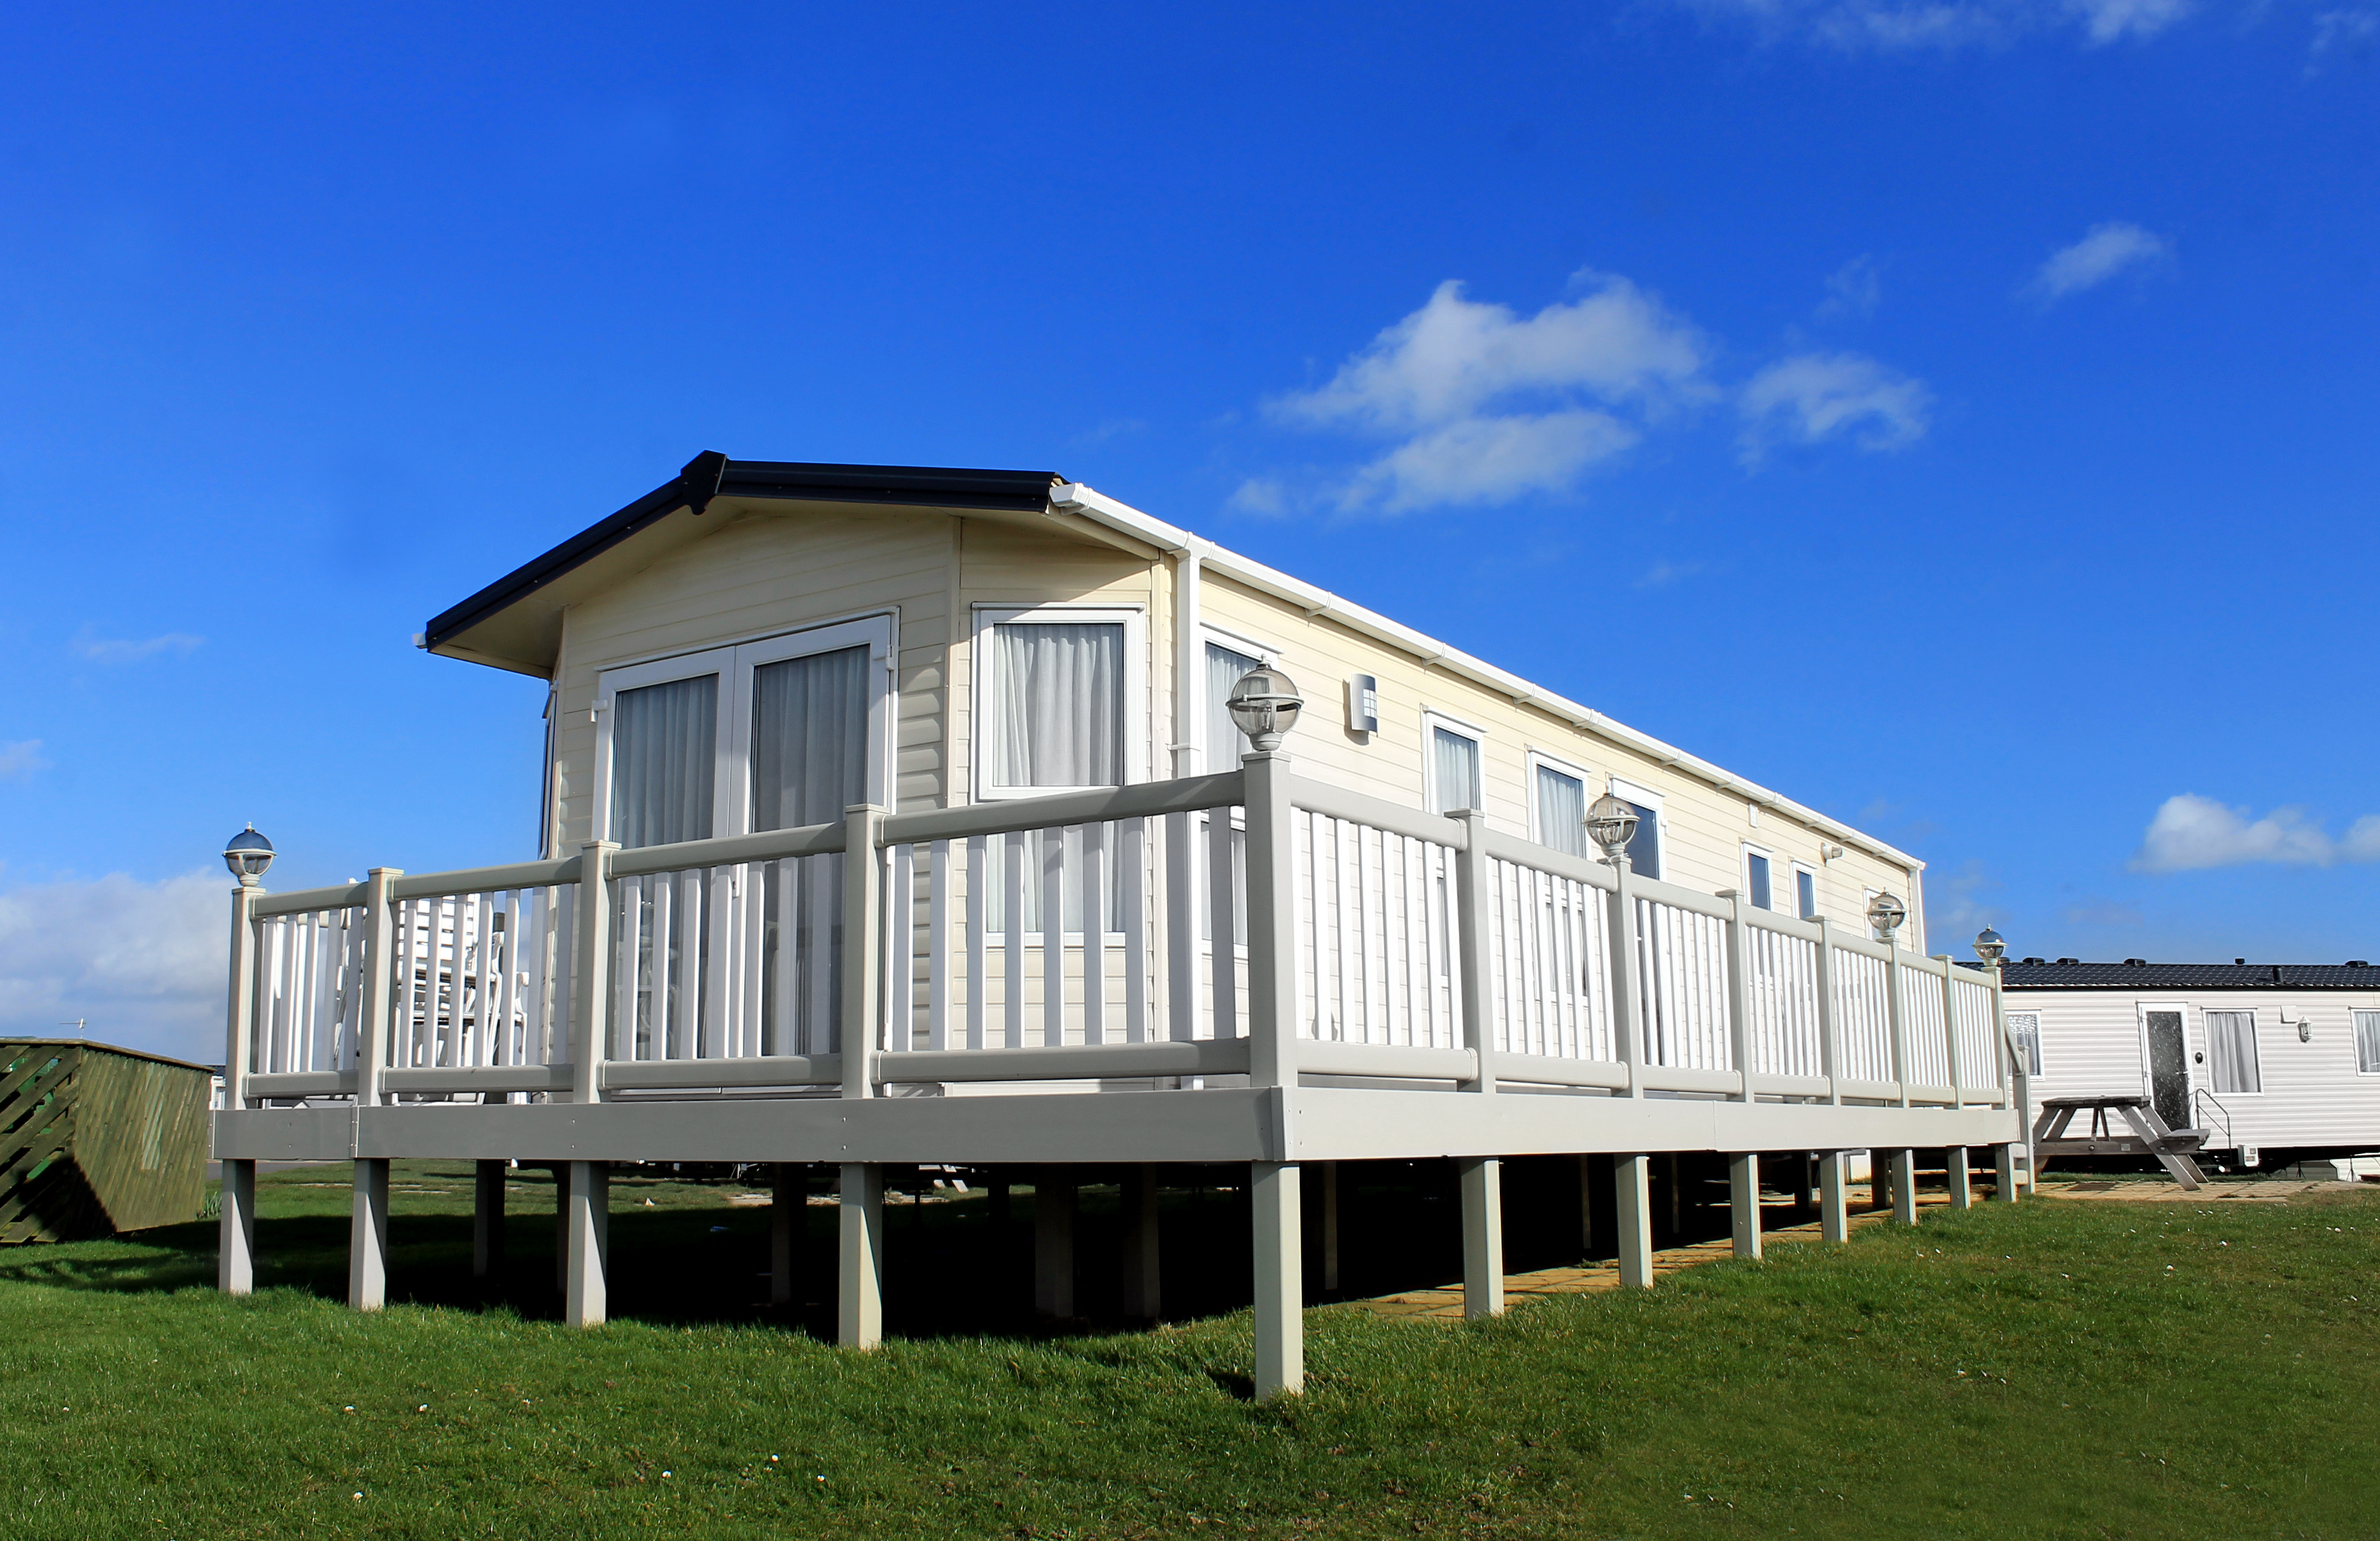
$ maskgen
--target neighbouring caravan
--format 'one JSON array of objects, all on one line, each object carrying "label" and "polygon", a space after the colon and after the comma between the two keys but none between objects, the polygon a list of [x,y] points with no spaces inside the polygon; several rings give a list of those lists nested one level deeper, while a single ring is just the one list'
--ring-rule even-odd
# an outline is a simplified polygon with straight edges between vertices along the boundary
[{"label": "neighbouring caravan", "polygon": [[2117,1092],[2147,1094],[2168,1126],[2206,1130],[2205,1150],[2241,1167],[2271,1166],[2294,1159],[2349,1155],[2380,1148],[2380,971],[2362,961],[2326,965],[2095,963],[2030,957],[2005,965],[2003,985],[2010,1037],[2026,1062],[2033,1099]]},{"label": "neighbouring caravan", "polygon": [[1257,1389],[1294,1390],[1302,1372],[1303,1185],[1312,1180],[1330,1258],[1340,1162],[1451,1162],[1460,1180],[1466,1310],[1502,1308],[1502,1161],[1567,1157],[1616,1228],[1622,1279],[1650,1283],[1655,1155],[1724,1158],[1738,1254],[1758,1256],[1762,1157],[1818,1178],[1826,1232],[1841,1239],[1848,1159],[1873,1151],[1891,1166],[1896,1214],[1913,1222],[1917,1149],[1944,1153],[1953,1204],[1969,1201],[1970,1156],[2013,1198],[2022,1135],[1992,977],[1925,953],[1920,863],[1886,843],[1395,622],[1050,473],[742,462],[713,455],[429,623],[426,650],[547,680],[548,754],[537,859],[268,895],[261,835],[237,838],[225,1111],[224,1287],[249,1288],[257,1159],[356,1159],[349,1296],[366,1309],[385,1298],[387,1161],[399,1156],[480,1159],[488,1232],[504,1159],[552,1161],[565,1172],[565,1314],[587,1326],[605,1318],[608,1171],[635,1159],[771,1163],[785,1214],[817,1173],[840,1185],[839,1336],[864,1348],[881,1333],[884,1181],[925,1163],[1034,1173],[1037,1304],[1073,1315],[1071,1194],[1084,1182],[1127,1189],[1132,1317],[1160,1316],[1156,1191],[1230,1174],[1249,1195]]}]

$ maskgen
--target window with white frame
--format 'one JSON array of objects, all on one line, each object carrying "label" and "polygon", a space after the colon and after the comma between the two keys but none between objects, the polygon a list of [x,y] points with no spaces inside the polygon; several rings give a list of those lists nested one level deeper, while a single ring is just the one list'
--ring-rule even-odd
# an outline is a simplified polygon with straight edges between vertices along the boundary
[{"label": "window with white frame", "polygon": [[1661,795],[1613,776],[1609,783],[1609,794],[1630,805],[1639,815],[1639,821],[1626,847],[1632,871],[1635,876],[1658,880],[1663,877],[1664,839]]},{"label": "window with white frame", "polygon": [[1747,843],[1743,846],[1745,892],[1750,902],[1757,908],[1770,910],[1777,909],[1773,858],[1769,852]]},{"label": "window with white frame", "polygon": [[1797,865],[1793,871],[1798,917],[1808,921],[1815,918],[1818,915],[1815,871],[1808,868]]},{"label": "window with white frame", "polygon": [[2380,1074],[2380,1011],[2356,1010],[2352,1014],[2359,1074]]},{"label": "window with white frame", "polygon": [[1139,613],[1055,606],[1011,610],[979,609],[976,645],[978,790],[988,798],[1118,786],[1134,779],[1141,734],[1137,719]]},{"label": "window with white frame", "polygon": [[1227,705],[1233,687],[1244,675],[1267,664],[1267,658],[1235,638],[1222,640],[1209,635],[1205,644],[1206,688],[1205,741],[1203,745],[1204,769],[1211,772],[1237,769],[1251,745],[1232,718]]},{"label": "window with white frame", "polygon": [[1483,807],[1482,738],[1477,731],[1433,714],[1424,719],[1429,733],[1428,791],[1430,810],[1440,814]]},{"label": "window with white frame", "polygon": [[1572,855],[1586,858],[1595,857],[1585,826],[1587,774],[1542,757],[1533,757],[1532,773],[1536,838],[1539,843]]},{"label": "window with white frame", "polygon": [[2028,1074],[2035,1077],[2043,1074],[2040,1037],[2040,1020],[2037,1013],[2010,1013],[2006,1018],[2010,1037]]},{"label": "window with white frame", "polygon": [[2213,1090],[2218,1094],[2254,1094],[2262,1091],[2255,1032],[2255,1019],[2253,1011],[2208,1011],[2204,1014],[2208,1065]]}]

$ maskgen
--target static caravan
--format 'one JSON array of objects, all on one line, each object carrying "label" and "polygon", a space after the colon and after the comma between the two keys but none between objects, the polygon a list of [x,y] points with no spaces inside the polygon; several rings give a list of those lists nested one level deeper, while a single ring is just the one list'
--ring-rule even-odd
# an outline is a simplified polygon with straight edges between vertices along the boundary
[{"label": "static caravan", "polygon": [[[1623,1268],[1649,1280],[1643,1169],[1648,1152],[1727,1152],[1755,1249],[1758,1154],[1941,1149],[1991,1148],[2004,1166],[2020,1136],[1992,978],[1925,953],[1919,863],[1881,841],[1366,609],[1050,473],[743,462],[706,454],[660,487],[430,622],[427,651],[548,681],[541,852],[512,865],[237,898],[225,1112],[226,1284],[246,1287],[246,1162],[301,1154],[359,1158],[354,1297],[376,1304],[384,1160],[396,1155],[554,1159],[569,1168],[571,1318],[601,1320],[606,1162],[721,1159],[832,1168],[843,1192],[842,1336],[864,1345],[878,1334],[880,1194],[886,1163],[1033,1164],[1045,1189],[1097,1169],[1153,1187],[1195,1163],[1243,1165],[1255,1214],[1259,1383],[1296,1385],[1300,1164],[1451,1158],[1462,1170],[1469,1298],[1484,1312],[1501,1300],[1499,1160],[1524,1154],[1609,1155],[1616,1163]],[[1879,893],[1907,900],[1907,927],[1877,936],[1864,916]]]},{"label": "static caravan", "polygon": [[2034,1099],[2120,1092],[2147,1095],[2169,1127],[2205,1130],[2204,1148],[2247,1169],[2303,1158],[2349,1155],[2380,1149],[2380,971],[2359,960],[2338,965],[2154,964],[2137,958],[2111,964],[2026,958],[2003,966],[2008,1032],[2025,1062]]}]

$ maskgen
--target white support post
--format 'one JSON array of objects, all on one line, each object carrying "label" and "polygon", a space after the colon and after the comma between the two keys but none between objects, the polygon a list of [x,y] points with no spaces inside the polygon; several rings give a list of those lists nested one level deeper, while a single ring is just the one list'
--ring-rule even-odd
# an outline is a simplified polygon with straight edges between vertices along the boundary
[{"label": "white support post", "polygon": [[1612,1021],[1618,1052],[1628,1070],[1628,1084],[1618,1095],[1643,1098],[1645,1061],[1633,890],[1630,859],[1623,854],[1611,862],[1616,880],[1609,909],[1609,961],[1607,972],[1611,990]]},{"label": "white support post", "polygon": [[[838,1342],[844,1348],[871,1351],[880,1342],[882,1327],[883,1168],[876,1163],[843,1163],[841,1170],[838,1317]],[[853,988],[846,977],[846,993]]]},{"label": "white support post", "polygon": [[1619,1264],[1621,1283],[1624,1288],[1650,1288],[1653,1282],[1653,1249],[1649,1184],[1649,1155],[1628,1154],[1612,1157],[1616,1180]]},{"label": "white support post", "polygon": [[[246,1108],[246,1078],[252,1072],[257,956],[254,903],[263,891],[244,884],[232,890],[224,1109],[237,1110]],[[227,1195],[229,1168],[225,1165]]]},{"label": "white support post", "polygon": [[[839,1042],[844,1075],[843,1095],[846,1099],[874,1097],[881,1029],[883,859],[879,848],[886,809],[875,805],[856,805],[846,809],[844,859],[843,940],[841,957],[842,1006]],[[1010,916],[1012,948],[1021,930],[1013,907]],[[880,1208],[881,1173],[877,1170],[877,1204]],[[874,1346],[873,1333],[861,1346]]]},{"label": "white support post", "polygon": [[1897,945],[1888,937],[1883,940],[1887,951],[1886,966],[1886,990],[1893,1080],[1897,1087],[1897,1104],[1904,1109],[1910,1106],[1910,1071],[1904,995]]},{"label": "white support post", "polygon": [[1913,1226],[1918,1219],[1915,1186],[1915,1151],[1910,1148],[1899,1148],[1891,1151],[1891,1187],[1895,1219],[1899,1223]]},{"label": "white support post", "polygon": [[1968,1147],[1959,1146],[1946,1148],[1946,1175],[1949,1207],[1955,1209],[1964,1209],[1973,1207],[1973,1195],[1970,1174]]},{"label": "white support post", "polygon": [[1463,1234],[1463,1313],[1466,1320],[1501,1315],[1505,1309],[1503,1231],[1500,1193],[1500,1161],[1492,1159],[1474,1158],[1458,1161]]},{"label": "white support post", "polygon": [[368,871],[365,902],[365,950],[358,1018],[356,1105],[358,1110],[377,1106],[383,1100],[382,1079],[387,1064],[396,1001],[410,999],[411,981],[396,979],[399,953],[393,887],[402,869],[381,868]]},{"label": "white support post", "polygon": [[2018,1197],[2016,1172],[2016,1145],[2004,1142],[1994,1145],[1995,1183],[1994,1200],[1999,1202],[2014,1202]]},{"label": "white support post", "polygon": [[[1289,758],[1277,751],[1249,753],[1243,758],[1249,983],[1250,1086],[1294,1090],[1297,1086],[1296,860],[1293,812],[1288,795]],[[1228,929],[1218,929],[1213,945],[1218,971],[1229,969],[1230,938]],[[1220,885],[1229,882],[1229,871],[1218,870],[1210,880]]]},{"label": "white support post", "polygon": [[771,1166],[771,1304],[779,1306],[795,1304],[795,1275],[799,1237],[806,1227],[808,1172],[806,1166],[780,1161]]},{"label": "white support post", "polygon": [[1842,1243],[1848,1240],[1850,1231],[1846,1195],[1846,1167],[1844,1152],[1829,1151],[1820,1154],[1820,1195],[1822,1235],[1827,1242]]},{"label": "white support post", "polygon": [[502,1274],[505,1238],[506,1162],[501,1159],[481,1159],[475,1162],[473,1277],[483,1280]]},{"label": "white support post", "polygon": [[389,1162],[386,1159],[358,1158],[353,1164],[353,1197],[350,1241],[348,1304],[357,1311],[378,1311],[385,1305],[388,1249]]},{"label": "white support post", "polygon": [[571,1002],[570,1048],[573,1071],[572,1101],[581,1103],[596,1102],[601,1096],[601,1069],[609,1041],[607,982],[611,965],[612,899],[609,864],[619,844],[607,841],[589,841],[581,844]]},{"label": "white support post", "polygon": [[566,1206],[567,1228],[565,1320],[575,1329],[602,1326],[608,1312],[607,1269],[610,1168],[607,1162],[571,1161]]},{"label": "white support post", "polygon": [[1123,1257],[1123,1309],[1127,1316],[1153,1323],[1161,1319],[1159,1169],[1153,1164],[1142,1163],[1127,1168],[1123,1184],[1121,1214]]},{"label": "white support post", "polygon": [[1486,848],[1486,814],[1480,809],[1455,810],[1449,815],[1463,828],[1463,844],[1456,855],[1456,948],[1459,958],[1460,991],[1459,1009],[1463,1045],[1475,1055],[1475,1078],[1462,1085],[1464,1091],[1492,1093],[1497,1090],[1493,965],[1489,915],[1492,876]]},{"label": "white support post", "polygon": [[[1746,916],[1748,898],[1739,891],[1723,891],[1718,896],[1730,900],[1726,933],[1726,960],[1730,1050],[1740,1084],[1733,1099],[1749,1104],[1755,1099],[1752,1086],[1752,1007],[1749,962],[1750,928]],[[1757,1243],[1748,1256],[1758,1256]],[[1739,1247],[1738,1256],[1747,1256]]]},{"label": "white support post", "polygon": [[1819,933],[1816,943],[1815,980],[1819,1030],[1820,1069],[1828,1085],[1825,1101],[1829,1105],[1840,1105],[1841,1099],[1839,1084],[1840,1077],[1840,1031],[1835,988],[1834,953],[1830,921],[1820,916],[1815,921]]},{"label": "white support post", "polygon": [[218,1288],[225,1294],[240,1296],[251,1293],[254,1286],[256,1164],[253,1160],[226,1159],[222,1162]]},{"label": "white support post", "polygon": [[1254,1162],[1250,1167],[1255,1282],[1254,1324],[1255,1393],[1259,1399],[1303,1393],[1304,1373],[1301,1178],[1297,1166],[1289,1163]]},{"label": "white support post", "polygon": [[1341,1289],[1341,1256],[1340,1234],[1341,1205],[1340,1163],[1328,1160],[1320,1165],[1321,1176],[1322,1289],[1326,1294],[1334,1294]]},{"label": "white support post", "polygon": [[1075,1317],[1074,1243],[1078,1198],[1077,1185],[1071,1169],[1048,1164],[1035,1171],[1034,1219],[1035,1302],[1037,1314],[1061,1321]]},{"label": "white support post", "polygon": [[1732,1230],[1732,1256],[1758,1261],[1764,1255],[1761,1223],[1759,1156],[1747,1152],[1730,1155],[1730,1208]]},{"label": "white support post", "polygon": [[1596,1181],[1594,1167],[1600,1158],[1588,1155],[1580,1155],[1575,1158],[1579,1202],[1579,1256],[1583,1262],[1592,1256],[1595,1231],[1593,1215]]}]

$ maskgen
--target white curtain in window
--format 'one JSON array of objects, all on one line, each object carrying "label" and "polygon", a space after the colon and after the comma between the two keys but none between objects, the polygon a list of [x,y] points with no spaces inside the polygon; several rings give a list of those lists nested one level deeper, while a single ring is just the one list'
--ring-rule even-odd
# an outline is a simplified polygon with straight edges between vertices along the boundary
[{"label": "white curtain in window", "polygon": [[866,801],[868,648],[856,647],[761,665],[753,671],[752,796],[754,831],[772,830],[841,821],[847,807]]},{"label": "white curtain in window", "polygon": [[2380,1011],[2357,1011],[2353,1013],[2359,1073],[2380,1074]]},{"label": "white curtain in window", "polygon": [[1211,772],[1239,769],[1242,757],[1251,746],[1232,719],[1225,704],[1238,680],[1262,664],[1260,660],[1211,642],[1206,648],[1208,711],[1204,770]]},{"label": "white curtain in window", "polygon": [[988,752],[991,784],[1000,788],[1118,786],[1124,781],[1123,675],[1124,627],[1119,623],[1015,623],[994,627],[992,710]]},{"label": "white curtain in window", "polygon": [[1580,779],[1540,765],[1536,776],[1540,843],[1580,858],[1593,856],[1584,824],[1585,803],[1584,783]]},{"label": "white curtain in window", "polygon": [[719,676],[709,674],[618,692],[612,702],[613,758],[610,835],[625,847],[636,847],[710,838],[712,832]]},{"label": "white curtain in window", "polygon": [[1433,730],[1436,811],[1441,813],[1481,807],[1479,746],[1475,740],[1440,726]]},{"label": "white curtain in window", "polygon": [[2252,1012],[2209,1012],[2205,1013],[2209,1064],[2216,1093],[2258,1093],[2261,1089]]},{"label": "white curtain in window", "polygon": [[2010,1013],[2007,1018],[2010,1033],[2027,1074],[2037,1076],[2043,1073],[2039,1038],[2039,1019],[2037,1013]]}]

